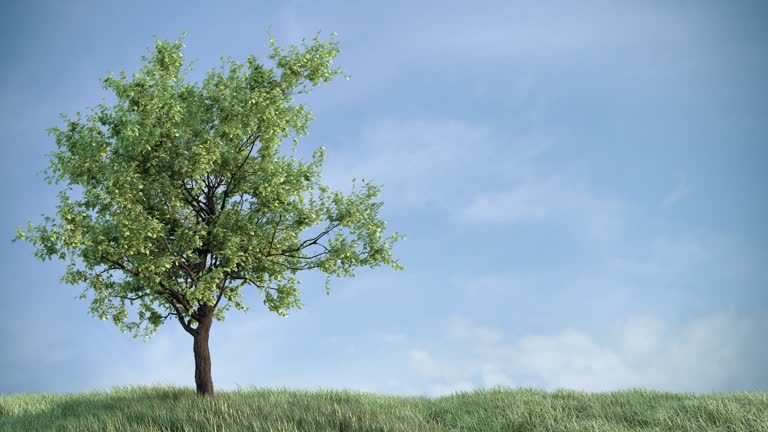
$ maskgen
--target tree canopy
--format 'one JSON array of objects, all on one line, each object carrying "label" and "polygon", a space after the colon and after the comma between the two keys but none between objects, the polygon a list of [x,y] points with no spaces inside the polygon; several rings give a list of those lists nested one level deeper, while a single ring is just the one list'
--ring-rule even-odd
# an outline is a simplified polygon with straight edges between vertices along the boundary
[{"label": "tree canopy", "polygon": [[[153,55],[130,82],[125,73],[103,79],[104,89],[113,91],[120,102],[109,108],[100,103],[92,114],[71,120],[64,114],[65,127],[47,129],[57,142],[47,174],[48,184],[66,182],[67,187],[59,192],[58,219],[45,216],[45,223],[20,230],[14,240],[25,239],[37,247],[35,256],[43,261],[57,257],[70,262],[61,281],[70,285],[87,284],[79,299],[93,295],[89,312],[103,320],[110,319],[124,332],[130,331],[146,340],[171,316],[193,335],[204,304],[212,308],[215,319],[222,321],[230,306],[246,311],[241,291],[245,286],[257,286],[268,309],[283,316],[293,307],[301,308],[296,271],[318,269],[326,274],[326,289],[330,295],[330,276],[354,277],[354,267],[387,265],[404,270],[390,255],[393,243],[406,237],[395,234],[384,240],[385,222],[378,218],[380,188],[362,179],[362,188],[346,196],[319,183],[326,148],[319,146],[309,164],[279,155],[279,144],[293,133],[304,137],[313,114],[302,105],[291,105],[294,95],[306,93],[342,72],[330,68],[339,50],[337,42],[321,43],[316,35],[312,43],[282,51],[270,36],[271,55],[277,69],[265,68],[252,54],[243,65],[224,56],[221,72],[210,71],[201,87],[184,83],[182,42],[156,41]],[[139,302],[138,321],[129,321],[125,302]],[[325,224],[319,235],[301,240],[304,230]],[[82,199],[73,201],[68,193],[76,186],[82,187]],[[346,228],[354,239],[347,238],[341,230]],[[293,153],[299,142],[293,137]]]}]

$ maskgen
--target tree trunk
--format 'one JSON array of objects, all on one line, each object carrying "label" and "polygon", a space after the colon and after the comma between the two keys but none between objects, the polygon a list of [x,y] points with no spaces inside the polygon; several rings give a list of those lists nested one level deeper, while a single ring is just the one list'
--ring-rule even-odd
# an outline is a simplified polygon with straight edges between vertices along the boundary
[{"label": "tree trunk", "polygon": [[206,305],[201,305],[197,311],[201,318],[195,331],[193,347],[195,362],[195,379],[197,394],[202,397],[214,398],[214,391],[211,373],[211,362],[209,348],[209,338],[213,315],[213,307]]}]

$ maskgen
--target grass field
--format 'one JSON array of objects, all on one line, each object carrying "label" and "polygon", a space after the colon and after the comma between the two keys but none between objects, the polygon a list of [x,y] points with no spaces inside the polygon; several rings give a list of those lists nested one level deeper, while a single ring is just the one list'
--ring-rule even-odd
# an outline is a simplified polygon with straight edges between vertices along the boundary
[{"label": "grass field", "polygon": [[157,431],[199,431],[234,432],[238,431],[379,432],[390,431],[417,432],[460,431],[464,432],[567,431],[641,431],[700,432],[715,431],[768,432],[768,393],[732,393],[699,396],[638,390],[593,394],[562,390],[548,392],[540,390],[496,388],[432,399],[425,397],[397,397],[345,391],[298,391],[283,389],[254,389],[217,392],[214,400],[198,398],[193,389],[170,386],[114,387],[112,391],[61,395],[0,395],[0,431],[76,431],[80,432]]}]

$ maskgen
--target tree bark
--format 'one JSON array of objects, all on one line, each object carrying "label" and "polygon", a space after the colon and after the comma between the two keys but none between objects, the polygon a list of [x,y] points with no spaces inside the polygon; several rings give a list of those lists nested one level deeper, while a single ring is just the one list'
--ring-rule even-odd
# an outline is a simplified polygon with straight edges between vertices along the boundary
[{"label": "tree bark", "polygon": [[195,361],[195,379],[197,394],[202,397],[214,398],[214,390],[211,373],[211,361],[209,349],[209,338],[213,315],[213,307],[206,305],[201,305],[197,311],[200,319],[194,333],[193,349]]}]

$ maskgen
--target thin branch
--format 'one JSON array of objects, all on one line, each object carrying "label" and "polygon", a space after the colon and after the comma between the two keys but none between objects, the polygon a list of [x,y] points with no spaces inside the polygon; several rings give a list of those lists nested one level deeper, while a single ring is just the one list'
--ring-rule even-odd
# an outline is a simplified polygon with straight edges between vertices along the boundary
[{"label": "thin branch", "polygon": [[282,253],[274,254],[269,256],[284,256],[289,258],[304,259],[312,259],[324,254],[330,254],[330,250],[324,245],[320,243],[316,243],[316,245],[321,246],[325,251],[310,257],[298,256],[294,255],[290,255]]},{"label": "thin branch", "polygon": [[[286,253],[298,252],[304,248],[316,244],[320,244],[316,242],[321,238],[327,234],[332,230],[340,225],[340,223],[331,226],[327,229],[319,234],[314,238],[303,241],[298,247],[294,249],[284,250],[278,253],[272,254],[268,253],[265,257],[275,256],[282,255]],[[271,246],[270,251],[271,253]]]},{"label": "thin branch", "polygon": [[224,184],[224,178],[222,175],[222,177],[218,179],[218,180],[214,186],[214,191],[219,189],[218,188],[223,184]]},{"label": "thin branch", "polygon": [[117,266],[118,268],[119,269],[129,273],[137,277],[140,277],[140,273],[138,271],[132,270],[128,268],[123,264],[117,261],[105,256],[102,256],[101,258]]},{"label": "thin branch", "polygon": [[[180,181],[182,186],[182,190],[187,194],[187,198],[184,199],[185,203],[189,205],[198,216],[201,220],[204,219],[204,215],[202,215],[200,209],[202,208],[202,204],[197,197],[195,197],[189,189],[186,184],[186,180],[177,178],[171,178],[170,173],[171,171],[161,171],[169,180],[173,180]],[[137,158],[132,157],[121,153],[113,152],[113,155],[122,157],[131,160],[140,164],[143,162]]]},{"label": "thin branch", "polygon": [[[316,242],[321,238],[327,234],[332,230],[340,226],[340,222],[338,222],[333,226],[331,226],[313,239],[312,238],[311,243],[307,244],[307,246],[314,244],[318,244]],[[311,241],[309,239],[301,243],[299,248],[302,248],[306,243],[310,242]],[[295,252],[299,250],[300,249],[295,249],[297,250],[289,251],[282,251],[285,252]]]},{"label": "thin branch", "polygon": [[183,187],[183,191],[186,192],[187,196],[184,200],[192,209],[197,215],[200,220],[205,220],[206,218],[204,211],[203,203],[195,196],[192,193],[187,187],[186,183],[186,179],[182,179],[181,182]]},{"label": "thin branch", "polygon": [[223,211],[226,205],[227,200],[231,192],[239,186],[242,177],[238,178],[237,184],[234,183],[235,175],[241,171],[251,156],[257,140],[262,136],[258,134],[249,136],[250,144],[246,139],[246,145],[250,145],[249,153],[243,160],[237,170],[233,172],[227,184],[227,188],[224,193],[220,208],[220,211]]},{"label": "thin branch", "polygon": [[271,252],[272,248],[276,233],[282,219],[282,215],[279,215],[279,219],[275,227],[275,229],[273,232],[270,243],[268,253]]},{"label": "thin branch", "polygon": [[267,260],[269,262],[280,265],[286,268],[287,269],[295,271],[302,271],[307,270],[312,268],[314,267],[307,267],[299,268],[293,267],[279,261]]},{"label": "thin branch", "polygon": [[224,293],[227,288],[226,286],[226,282],[227,276],[225,275],[221,282],[221,287],[217,300],[213,306],[214,310],[218,305]]},{"label": "thin branch", "polygon": [[[204,214],[202,210],[198,209],[195,205],[189,198],[185,197],[183,197],[184,202],[191,208],[198,217],[198,219],[202,221],[206,219],[206,215]],[[198,203],[200,201],[195,198],[188,192],[189,196],[193,199]]]},{"label": "thin branch", "polygon": [[185,270],[194,281],[196,275],[192,269],[188,264],[184,258],[180,256],[175,254],[172,250],[169,244],[165,238],[161,238],[166,246],[167,250],[174,256],[175,256],[180,259],[179,264]]},{"label": "thin branch", "polygon": [[240,280],[244,282],[239,285],[241,286],[246,283],[249,283],[259,288],[271,290],[277,292],[277,288],[268,286],[260,285],[250,278],[240,275],[237,276],[233,275],[230,279],[234,281],[235,280]]},{"label": "thin branch", "polygon": [[[244,193],[241,193],[240,195],[239,212],[242,212],[242,209],[245,201],[244,198]],[[262,217],[258,218],[261,219],[261,218]]]},{"label": "thin branch", "polygon": [[261,288],[268,288],[265,286],[261,285],[257,283],[251,279],[242,275],[240,270],[233,272],[227,272],[227,276],[229,277],[231,281],[238,280],[249,282],[255,286]]},{"label": "thin branch", "polygon": [[148,292],[146,293],[132,297],[117,295],[114,296],[116,297],[128,300],[133,301],[149,296],[151,293]]},{"label": "thin branch", "polygon": [[121,270],[121,268],[117,267],[108,267],[103,270],[97,273],[96,276],[100,276],[104,273],[108,271],[117,270]]}]

